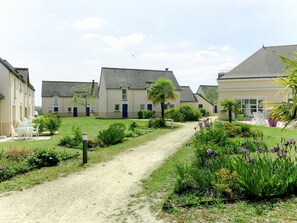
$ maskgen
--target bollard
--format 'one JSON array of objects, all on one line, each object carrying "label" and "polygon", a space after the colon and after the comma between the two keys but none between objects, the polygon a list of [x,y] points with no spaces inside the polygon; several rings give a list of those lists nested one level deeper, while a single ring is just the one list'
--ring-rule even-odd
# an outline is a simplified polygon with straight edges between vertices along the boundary
[{"label": "bollard", "polygon": [[83,163],[87,163],[87,134],[85,131],[83,134]]},{"label": "bollard", "polygon": [[171,119],[171,129],[173,129],[173,119]]}]

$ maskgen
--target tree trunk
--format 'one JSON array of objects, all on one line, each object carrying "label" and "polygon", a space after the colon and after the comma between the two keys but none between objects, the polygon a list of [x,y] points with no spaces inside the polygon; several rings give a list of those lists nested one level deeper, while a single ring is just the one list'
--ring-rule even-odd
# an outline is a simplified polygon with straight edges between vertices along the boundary
[{"label": "tree trunk", "polygon": [[163,120],[164,118],[164,109],[165,111],[164,106],[165,104],[161,102],[161,116]]},{"label": "tree trunk", "polygon": [[232,111],[230,110],[228,112],[229,120],[230,124],[232,121]]}]

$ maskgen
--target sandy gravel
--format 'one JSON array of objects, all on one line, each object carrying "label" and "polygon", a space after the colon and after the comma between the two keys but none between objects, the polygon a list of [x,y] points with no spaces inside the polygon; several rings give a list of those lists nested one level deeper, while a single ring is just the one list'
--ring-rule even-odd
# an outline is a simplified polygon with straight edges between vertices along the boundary
[{"label": "sandy gravel", "polygon": [[129,205],[134,194],[141,190],[141,180],[147,178],[167,157],[176,152],[178,148],[194,134],[194,127],[196,123],[185,123],[181,129],[169,133],[155,140],[121,153],[112,160],[108,162],[99,164],[78,173],[33,187],[33,188],[0,196],[0,222],[72,222],[144,222],[159,222],[149,210],[147,205],[139,204],[137,211],[131,212]]}]

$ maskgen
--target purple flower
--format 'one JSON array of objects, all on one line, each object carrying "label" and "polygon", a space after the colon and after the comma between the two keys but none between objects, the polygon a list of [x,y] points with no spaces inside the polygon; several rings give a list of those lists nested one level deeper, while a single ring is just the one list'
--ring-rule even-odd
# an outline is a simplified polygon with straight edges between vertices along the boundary
[{"label": "purple flower", "polygon": [[246,148],[243,147],[240,152],[241,154],[245,154],[247,152]]},{"label": "purple flower", "polygon": [[265,150],[261,147],[258,147],[258,151],[259,153],[263,153],[264,151]]},{"label": "purple flower", "polygon": [[287,147],[289,144],[290,146],[290,141],[287,141],[283,144]]},{"label": "purple flower", "polygon": [[291,139],[289,140],[290,144],[295,144],[297,142],[293,139]]},{"label": "purple flower", "polygon": [[247,157],[246,156],[246,161],[250,163],[251,163],[255,160],[253,158]]},{"label": "purple flower", "polygon": [[279,153],[278,152],[278,156],[281,158],[285,158],[287,154],[287,151],[283,150]]},{"label": "purple flower", "polygon": [[272,147],[271,152],[276,152],[280,151],[280,148],[281,147],[277,146],[273,148]]},{"label": "purple flower", "polygon": [[210,156],[214,154],[214,153],[211,149],[207,149],[207,155]]}]

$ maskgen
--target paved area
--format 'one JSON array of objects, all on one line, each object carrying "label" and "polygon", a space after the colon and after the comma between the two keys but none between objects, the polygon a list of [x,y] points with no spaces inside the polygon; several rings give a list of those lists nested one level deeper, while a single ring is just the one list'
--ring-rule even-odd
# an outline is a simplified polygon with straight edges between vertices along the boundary
[{"label": "paved area", "polygon": [[119,154],[112,160],[108,162],[99,164],[87,169],[83,172],[75,173],[67,177],[62,178],[36,186],[33,188],[22,191],[13,192],[8,195],[0,195],[0,222],[10,223],[11,222],[81,222],[147,222],[151,223],[155,222],[159,222],[149,210],[148,206],[139,203],[142,207],[132,214],[128,209],[131,196],[141,190],[141,180],[146,178],[168,157],[179,149],[183,143],[190,139],[194,133],[194,127],[198,125],[196,121],[191,123],[184,123],[182,128],[171,132],[154,140],[128,150]]}]

